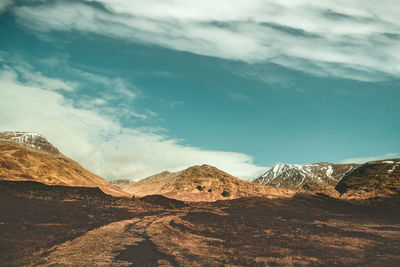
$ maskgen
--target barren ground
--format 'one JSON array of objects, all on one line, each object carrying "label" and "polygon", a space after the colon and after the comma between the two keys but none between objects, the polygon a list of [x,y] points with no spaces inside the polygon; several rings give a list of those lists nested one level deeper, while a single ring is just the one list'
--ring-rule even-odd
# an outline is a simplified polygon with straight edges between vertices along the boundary
[{"label": "barren ground", "polygon": [[113,198],[94,188],[79,188],[59,186],[47,186],[32,182],[1,182],[0,183],[0,266],[38,265],[43,266],[235,266],[316,266],[320,265],[335,266],[400,266],[400,220],[398,199],[350,200],[339,200],[327,197],[303,194],[281,199],[247,198],[214,202],[186,203],[157,196],[149,196],[143,199]]}]

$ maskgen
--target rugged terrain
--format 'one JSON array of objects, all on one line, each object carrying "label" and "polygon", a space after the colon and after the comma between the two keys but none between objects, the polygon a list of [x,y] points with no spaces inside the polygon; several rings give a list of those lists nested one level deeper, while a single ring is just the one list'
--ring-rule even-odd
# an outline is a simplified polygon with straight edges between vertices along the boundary
[{"label": "rugged terrain", "polygon": [[324,162],[319,163],[305,164],[285,164],[281,163],[276,165],[261,176],[256,178],[253,182],[259,184],[267,185],[280,188],[284,188],[296,190],[302,190],[314,192],[324,193],[329,195],[336,196],[337,192],[334,188],[338,182],[345,174],[358,167],[360,164],[335,164]]},{"label": "rugged terrain", "polygon": [[334,188],[341,193],[343,197],[357,197],[366,198],[379,196],[382,197],[391,197],[395,196],[400,197],[400,159],[389,159],[385,160],[374,161],[368,162],[346,174]]},{"label": "rugged terrain", "polygon": [[[137,196],[132,198],[98,176],[94,175],[64,155],[43,137],[28,133],[9,132],[0,134],[0,266],[321,266],[400,266],[400,159],[391,159],[366,163],[360,166],[352,165],[333,166],[327,163],[319,163],[317,167],[309,166],[296,168],[285,166],[276,167],[268,173],[290,188],[291,183],[298,191],[246,182],[209,165],[195,166],[179,172],[163,172],[132,184],[124,180],[114,183]],[[267,174],[263,179],[269,179]]]},{"label": "rugged terrain", "polygon": [[52,185],[80,186],[89,187],[98,187],[106,193],[114,195],[125,196],[129,195],[111,184],[104,179],[92,173],[85,169],[76,162],[65,156],[45,138],[38,134],[21,132],[0,132],[0,180],[23,181],[34,181]]},{"label": "rugged terrain", "polygon": [[95,188],[80,188],[60,186],[49,186],[34,182],[0,181],[0,266],[207,266],[400,266],[400,229],[399,198],[389,199],[348,200],[308,194],[298,194],[291,198],[246,198],[213,202],[183,202],[159,196],[148,196],[142,199],[117,198],[107,195]]},{"label": "rugged terrain", "polygon": [[268,197],[290,196],[294,194],[294,191],[266,186],[256,184],[241,180],[212,166],[206,165],[194,166],[178,172],[164,172],[151,176],[132,184],[119,186],[126,192],[139,196],[157,194],[176,199],[187,201],[212,201],[253,196],[270,196]]}]

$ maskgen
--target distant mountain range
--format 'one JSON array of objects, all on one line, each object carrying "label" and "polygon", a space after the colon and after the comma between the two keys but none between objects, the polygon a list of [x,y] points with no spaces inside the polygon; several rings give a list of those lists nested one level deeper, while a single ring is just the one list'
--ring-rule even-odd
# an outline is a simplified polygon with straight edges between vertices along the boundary
[{"label": "distant mountain range", "polygon": [[50,185],[82,186],[85,187],[98,187],[106,193],[118,196],[129,196],[129,195],[111,184],[104,179],[88,171],[74,161],[65,156],[43,136],[34,133],[20,132],[0,132],[0,180],[21,181],[35,181]]},{"label": "distant mountain range", "polygon": [[319,193],[324,193],[331,196],[356,197],[391,196],[400,193],[400,159],[387,159],[389,160],[372,161],[362,165],[358,164],[335,164],[326,162],[307,164],[277,164],[261,176],[254,179],[254,183],[266,185],[281,188]]},{"label": "distant mountain range", "polygon": [[261,176],[254,179],[254,183],[296,190],[303,190],[315,192],[336,193],[334,188],[340,179],[347,173],[358,167],[360,164],[335,164],[324,162],[319,163],[305,164],[285,164],[281,163],[276,165]]},{"label": "distant mountain range", "polygon": [[379,197],[391,197],[400,195],[400,159],[392,159],[377,161],[372,161],[362,165],[358,164],[335,164],[324,162],[308,164],[278,164],[252,182],[248,182],[240,179],[209,165],[193,166],[178,172],[163,172],[133,183],[126,179],[115,180],[111,183],[85,169],[77,163],[65,156],[43,136],[34,133],[18,132],[0,132],[0,180],[21,181],[33,181],[51,185],[59,185],[89,187],[98,187],[107,194],[118,196],[142,196],[155,194],[186,201],[212,201],[248,197],[264,196],[271,197],[286,197],[291,196],[298,192],[322,193],[333,197],[360,198]]},{"label": "distant mountain range", "polygon": [[140,196],[152,194],[159,194],[175,199],[191,201],[211,201],[244,197],[257,196],[268,196],[273,197],[293,195],[294,191],[255,184],[250,182],[244,181],[218,169],[212,166],[205,165],[194,166],[178,172],[170,172],[166,171],[146,178],[130,185],[123,185],[119,186],[125,191]]}]

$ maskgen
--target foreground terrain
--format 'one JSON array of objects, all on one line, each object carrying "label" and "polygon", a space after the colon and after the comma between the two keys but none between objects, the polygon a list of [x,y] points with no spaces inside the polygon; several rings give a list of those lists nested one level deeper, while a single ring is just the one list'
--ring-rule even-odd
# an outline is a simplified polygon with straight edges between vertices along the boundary
[{"label": "foreground terrain", "polygon": [[344,266],[348,265],[371,266],[400,266],[400,230],[399,199],[340,200],[321,195],[298,194],[290,198],[269,199],[264,197],[238,199],[213,202],[184,202],[159,196],[148,196],[141,199],[112,197],[95,188],[50,186],[34,182],[0,181],[0,266],[38,265],[43,266],[258,266],[304,266],[315,265]]}]

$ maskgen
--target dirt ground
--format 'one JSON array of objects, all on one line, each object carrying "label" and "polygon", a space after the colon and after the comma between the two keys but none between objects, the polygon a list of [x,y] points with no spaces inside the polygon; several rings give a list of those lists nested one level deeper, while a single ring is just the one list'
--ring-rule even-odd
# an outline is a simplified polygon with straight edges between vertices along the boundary
[{"label": "dirt ground", "polygon": [[0,181],[0,266],[322,266],[400,266],[400,199],[340,200],[321,195],[298,194],[290,198],[269,199],[260,197],[202,203],[187,203],[158,196],[149,196],[143,199],[116,198],[107,195],[95,188],[79,188],[59,186],[48,186],[33,182],[10,182]]}]

